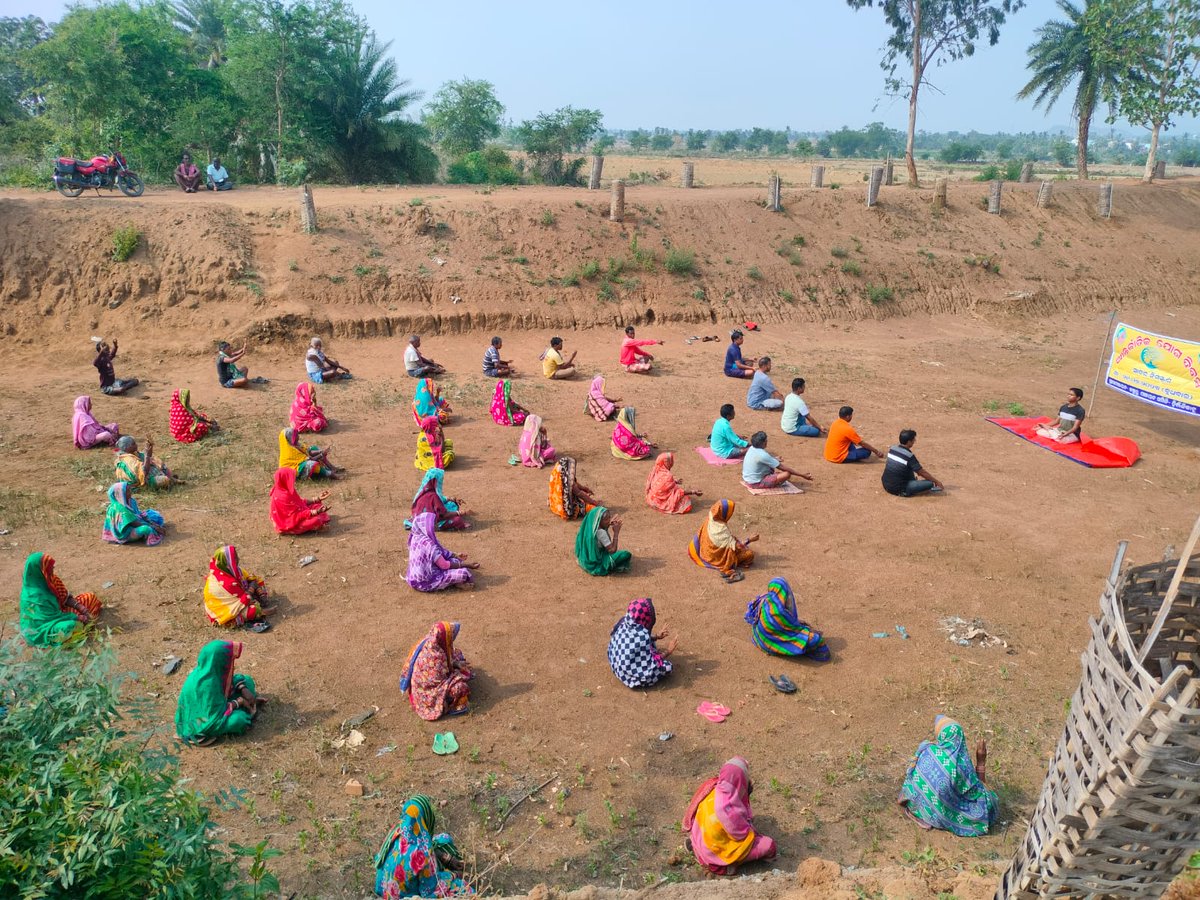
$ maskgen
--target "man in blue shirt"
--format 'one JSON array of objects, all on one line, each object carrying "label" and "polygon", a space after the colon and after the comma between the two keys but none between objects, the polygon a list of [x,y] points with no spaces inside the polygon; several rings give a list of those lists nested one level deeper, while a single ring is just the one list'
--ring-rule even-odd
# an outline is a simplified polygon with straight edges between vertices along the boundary
[{"label": "man in blue shirt", "polygon": [[743,457],[750,442],[735,434],[730,423],[735,416],[735,409],[733,404],[726,403],[720,409],[720,417],[715,421],[710,438],[710,448],[715,455],[727,459]]},{"label": "man in blue shirt", "polygon": [[751,437],[750,446],[746,453],[743,463],[742,478],[746,484],[769,488],[777,487],[789,481],[793,476],[810,481],[814,480],[810,474],[802,473],[782,464],[782,459],[771,456],[766,450],[767,434],[763,431],[758,431]]},{"label": "man in blue shirt", "polygon": [[769,376],[772,366],[771,358],[764,356],[759,360],[758,370],[754,372],[753,379],[747,394],[747,404],[751,409],[760,410],[780,410],[784,404],[783,396],[778,390]]},{"label": "man in blue shirt", "polygon": [[207,190],[222,191],[231,190],[233,186],[227,171],[222,165],[219,157],[213,157],[212,161],[206,171]]},{"label": "man in blue shirt", "polygon": [[730,332],[731,343],[726,352],[724,366],[724,374],[729,377],[740,378],[751,378],[754,373],[754,366],[743,361],[741,346],[744,340],[743,332],[736,329]]}]

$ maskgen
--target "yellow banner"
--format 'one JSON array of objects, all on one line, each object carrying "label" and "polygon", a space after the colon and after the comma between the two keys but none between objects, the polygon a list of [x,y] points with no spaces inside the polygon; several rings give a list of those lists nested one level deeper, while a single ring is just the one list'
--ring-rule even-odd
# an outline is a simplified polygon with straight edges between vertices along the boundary
[{"label": "yellow banner", "polygon": [[1112,354],[1104,383],[1111,388],[1150,404],[1200,417],[1200,343],[1184,341],[1159,335],[1120,322],[1113,336]]}]

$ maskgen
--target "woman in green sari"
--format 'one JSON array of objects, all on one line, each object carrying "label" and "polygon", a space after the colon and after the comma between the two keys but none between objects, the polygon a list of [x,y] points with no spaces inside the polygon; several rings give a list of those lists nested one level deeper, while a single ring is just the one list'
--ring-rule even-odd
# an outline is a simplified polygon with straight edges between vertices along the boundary
[{"label": "woman in green sari", "polygon": [[198,654],[197,662],[182,686],[175,718],[177,734],[185,742],[202,746],[212,744],[222,735],[241,734],[249,728],[261,705],[267,703],[267,698],[256,695],[254,680],[248,675],[234,674],[234,660],[241,656],[242,642],[215,640],[206,644]]},{"label": "woman in green sari", "polygon": [[621,518],[602,506],[597,506],[585,515],[577,535],[575,549],[577,560],[580,566],[591,575],[601,576],[629,570],[632,556],[628,550],[619,550],[619,536],[622,525]]},{"label": "woman in green sari", "polygon": [[32,646],[45,647],[64,641],[71,636],[79,624],[91,622],[101,611],[101,603],[94,593],[71,595],[54,571],[54,559],[41,552],[30,554],[26,561],[20,595],[19,616],[20,629],[27,643]]}]

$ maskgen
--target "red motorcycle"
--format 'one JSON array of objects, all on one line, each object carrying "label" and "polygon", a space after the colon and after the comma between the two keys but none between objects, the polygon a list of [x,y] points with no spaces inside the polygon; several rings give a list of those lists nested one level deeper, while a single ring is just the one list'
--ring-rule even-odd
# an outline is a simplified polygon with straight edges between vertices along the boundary
[{"label": "red motorcycle", "polygon": [[118,189],[128,197],[138,197],[144,192],[144,183],[140,176],[129,170],[124,156],[116,149],[108,156],[97,156],[87,161],[62,156],[56,160],[53,181],[58,191],[65,197],[76,198],[87,188],[94,188],[98,194],[100,188]]}]

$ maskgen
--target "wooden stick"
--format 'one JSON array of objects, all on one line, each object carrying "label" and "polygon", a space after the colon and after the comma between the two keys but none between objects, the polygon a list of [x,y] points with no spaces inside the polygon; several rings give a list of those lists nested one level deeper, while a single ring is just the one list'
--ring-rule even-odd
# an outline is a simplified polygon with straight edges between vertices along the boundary
[{"label": "wooden stick", "polygon": [[[529,791],[511,806],[502,819],[496,832],[497,835],[502,831],[508,819],[511,815],[523,802],[549,784],[558,777],[557,772],[541,784]],[[1200,521],[1197,525],[1200,526]]]},{"label": "wooden stick", "polygon": [[1095,417],[1095,408],[1097,400],[1096,392],[1098,388],[1099,379],[1104,366],[1105,354],[1108,345],[1112,327],[1117,311],[1114,309],[1111,313],[1106,329],[1105,337],[1101,349],[1096,376],[1094,380],[1091,398],[1091,416]]},{"label": "wooden stick", "polygon": [[1143,663],[1151,650],[1163,627],[1169,614],[1184,575],[1200,537],[1200,517],[1198,517],[1180,559],[1156,617],[1139,653],[1138,662]]}]

